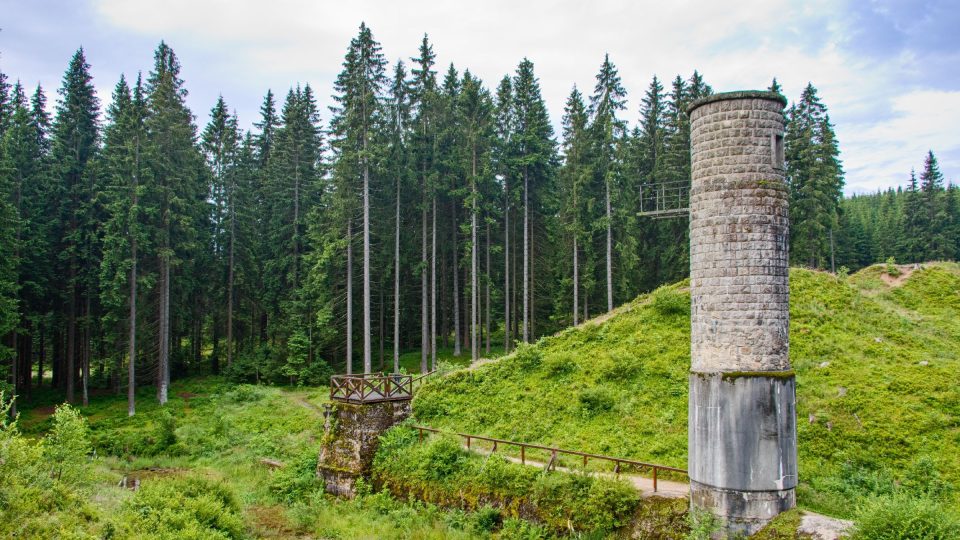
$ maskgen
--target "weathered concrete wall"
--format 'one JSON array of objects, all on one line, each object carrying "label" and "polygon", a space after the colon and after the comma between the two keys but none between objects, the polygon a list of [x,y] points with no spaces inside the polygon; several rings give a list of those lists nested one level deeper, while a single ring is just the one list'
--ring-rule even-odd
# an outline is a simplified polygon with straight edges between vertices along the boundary
[{"label": "weathered concrete wall", "polygon": [[344,403],[334,403],[330,415],[327,419],[318,464],[317,475],[324,479],[327,493],[353,498],[355,479],[369,475],[378,444],[378,437],[391,427],[401,422],[411,415],[410,400],[357,405]]},{"label": "weathered concrete wall", "polygon": [[778,513],[793,506],[797,478],[795,400],[795,384],[789,361],[788,202],[782,160],[784,98],[770,92],[734,92],[715,95],[690,105],[692,174],[690,206],[691,290],[691,361],[689,419],[689,462],[692,506],[710,510],[725,520],[730,533],[753,533]]}]

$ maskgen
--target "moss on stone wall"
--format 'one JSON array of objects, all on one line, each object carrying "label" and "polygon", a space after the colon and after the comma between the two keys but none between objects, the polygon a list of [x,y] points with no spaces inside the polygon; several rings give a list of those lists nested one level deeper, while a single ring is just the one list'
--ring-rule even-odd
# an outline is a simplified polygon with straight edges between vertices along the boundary
[{"label": "moss on stone wall", "polygon": [[635,489],[624,482],[590,475],[550,472],[510,462],[498,454],[483,456],[464,451],[459,440],[442,436],[432,436],[421,443],[414,428],[402,425],[391,430],[383,437],[373,464],[372,476],[375,486],[401,498],[413,498],[446,507],[475,510],[487,505],[496,508],[506,517],[519,518],[538,522],[559,533],[619,534],[627,537],[671,540],[684,537],[687,499],[641,498]]}]

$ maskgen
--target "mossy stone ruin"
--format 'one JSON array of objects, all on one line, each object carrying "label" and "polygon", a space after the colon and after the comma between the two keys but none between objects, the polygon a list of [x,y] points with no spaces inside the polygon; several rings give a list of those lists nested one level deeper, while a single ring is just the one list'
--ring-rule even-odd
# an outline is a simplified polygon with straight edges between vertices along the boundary
[{"label": "mossy stone ruin", "polygon": [[318,463],[317,476],[324,479],[326,492],[336,495],[351,498],[355,495],[355,483],[358,478],[368,477],[379,442],[379,436],[387,430],[411,416],[410,399],[399,400],[359,404],[333,402],[325,421],[324,432]]},{"label": "mossy stone ruin", "polygon": [[753,534],[779,513],[795,506],[797,459],[795,378],[789,363],[788,196],[784,178],[783,142],[785,98],[777,93],[750,91],[718,94],[694,102],[690,107],[692,176],[690,207],[691,323],[691,366],[688,423],[691,507],[712,512],[724,522],[724,535]]}]

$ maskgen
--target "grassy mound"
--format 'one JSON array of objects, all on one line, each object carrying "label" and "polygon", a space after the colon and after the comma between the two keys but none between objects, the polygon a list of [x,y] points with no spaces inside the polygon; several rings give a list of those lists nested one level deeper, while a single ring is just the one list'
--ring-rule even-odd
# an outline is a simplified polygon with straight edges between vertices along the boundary
[{"label": "grassy mound", "polygon": [[[791,271],[791,359],[798,383],[798,426],[801,480],[800,504],[839,516],[851,515],[853,498],[888,494],[906,485],[920,493],[942,496],[950,485],[960,485],[960,265],[938,262],[913,271],[905,279],[891,280],[882,264],[845,278],[797,268]],[[589,323],[522,347],[502,360],[470,370],[461,370],[425,385],[413,402],[417,419],[435,427],[638,459],[686,468],[687,377],[689,366],[689,293],[684,282],[662,288],[623,307],[602,323]]]}]

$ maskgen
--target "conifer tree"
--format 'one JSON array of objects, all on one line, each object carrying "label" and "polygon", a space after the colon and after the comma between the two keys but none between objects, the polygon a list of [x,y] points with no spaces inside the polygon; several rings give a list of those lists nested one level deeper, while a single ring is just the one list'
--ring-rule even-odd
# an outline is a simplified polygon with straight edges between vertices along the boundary
[{"label": "conifer tree", "polygon": [[431,328],[429,316],[428,265],[427,231],[428,209],[435,204],[435,197],[433,193],[435,180],[431,178],[434,158],[436,83],[436,73],[433,69],[435,54],[426,34],[422,39],[419,51],[419,56],[412,58],[414,65],[411,71],[411,110],[413,111],[415,128],[412,140],[412,150],[420,183],[421,197],[420,207],[421,213],[421,258],[418,270],[421,280],[421,372],[428,372],[428,358],[431,346]]},{"label": "conifer tree", "polygon": [[592,153],[594,160],[593,168],[599,181],[604,187],[606,242],[606,274],[607,310],[611,311],[614,306],[613,281],[613,212],[612,193],[618,172],[616,161],[620,142],[625,133],[626,127],[624,122],[617,117],[618,112],[626,109],[626,93],[621,83],[619,75],[615,67],[609,59],[609,55],[605,55],[604,61],[596,78],[596,84],[590,102],[591,129],[594,146]]},{"label": "conifer tree", "polygon": [[399,373],[400,336],[401,258],[401,208],[402,204],[401,191],[406,184],[408,172],[412,164],[410,160],[409,143],[411,125],[410,90],[404,63],[398,60],[395,65],[393,79],[390,86],[387,117],[389,132],[388,153],[389,173],[395,183],[394,249],[393,266],[394,281],[393,294],[393,373]]},{"label": "conifer tree", "polygon": [[182,283],[174,284],[173,269],[193,260],[198,253],[207,217],[206,184],[200,173],[204,163],[196,144],[196,129],[192,122],[192,115],[185,103],[187,92],[180,77],[180,64],[174,52],[165,42],[161,42],[154,54],[154,66],[146,82],[147,112],[145,123],[148,140],[145,150],[145,164],[151,171],[150,197],[157,201],[157,212],[150,226],[158,273],[156,291],[157,315],[157,400],[162,404],[167,403],[171,365],[172,306],[170,297],[186,298],[189,293],[190,275],[184,271]]},{"label": "conifer tree", "polygon": [[[226,304],[226,331],[227,367],[231,366],[233,359],[233,344],[234,290],[238,219],[237,214],[238,168],[240,136],[236,117],[229,113],[224,99],[220,95],[210,114],[211,118],[201,137],[201,146],[212,173],[209,198],[212,203],[212,244],[214,260],[217,267],[216,283],[225,277],[222,294],[218,291],[215,297],[220,299],[219,304]],[[215,364],[213,369],[216,373],[219,367]],[[214,362],[219,361],[215,353]],[[213,347],[216,351],[216,339]]]},{"label": "conifer tree", "polygon": [[[14,87],[12,98],[12,114],[0,144],[0,218],[0,245],[5,255],[0,276],[0,336],[11,336],[11,349],[0,344],[0,359],[10,358],[12,388],[7,390],[15,397],[21,393],[24,366],[22,332],[24,306],[21,297],[27,270],[24,259],[29,253],[30,236],[25,228],[30,226],[30,215],[25,212],[24,191],[36,180],[39,152],[27,102],[19,81]],[[16,403],[13,402],[11,415],[16,413]]]},{"label": "conifer tree", "polygon": [[945,195],[943,175],[940,170],[938,162],[932,151],[928,151],[924,161],[924,167],[920,177],[920,189],[922,193],[926,231],[924,238],[925,249],[923,255],[923,260],[949,260],[955,256],[954,247],[954,240],[949,236],[950,228],[950,220],[945,203]]},{"label": "conifer tree", "polygon": [[467,200],[467,205],[470,212],[471,248],[471,315],[470,328],[472,361],[477,361],[479,357],[480,297],[479,254],[479,214],[484,180],[481,176],[488,168],[486,164],[492,131],[492,101],[488,92],[482,86],[482,82],[465,71],[458,99],[460,113],[458,117],[462,122],[463,141],[466,150],[463,154],[467,163],[465,168],[469,179],[470,194]]},{"label": "conifer tree", "polygon": [[[145,276],[140,266],[141,252],[146,246],[144,216],[149,213],[141,200],[145,146],[147,139],[145,120],[147,112],[142,83],[139,76],[132,92],[122,76],[114,91],[110,106],[107,111],[107,125],[104,132],[103,167],[105,177],[103,198],[106,211],[101,283],[101,302],[107,307],[107,315],[120,331],[122,321],[126,318],[126,329],[128,416],[134,416],[138,339],[138,304],[140,300],[139,283]],[[147,208],[154,201],[147,200]],[[124,318],[124,306],[128,312]]]},{"label": "conifer tree", "polygon": [[371,171],[375,166],[376,154],[374,133],[382,119],[382,90],[387,81],[385,73],[386,63],[379,44],[373,38],[371,31],[365,24],[361,24],[358,36],[352,40],[344,64],[344,68],[335,82],[335,99],[338,105],[334,110],[335,116],[331,122],[332,142],[337,162],[337,173],[343,176],[344,186],[360,184],[362,201],[363,267],[363,373],[370,373],[372,368],[371,356],[372,352],[371,303],[371,278],[370,213]]},{"label": "conifer tree", "polygon": [[492,152],[493,167],[503,185],[502,191],[503,239],[504,268],[503,273],[503,284],[504,314],[503,318],[504,340],[504,351],[509,352],[511,348],[514,322],[511,312],[511,249],[510,240],[512,232],[510,221],[511,210],[514,205],[514,193],[511,188],[512,167],[514,163],[513,149],[514,115],[511,77],[505,75],[499,83],[495,98],[495,135]]},{"label": "conifer tree", "polygon": [[82,299],[90,285],[87,278],[98,266],[92,258],[88,244],[95,235],[95,223],[90,221],[90,206],[93,197],[91,164],[97,153],[99,138],[99,103],[82,47],[72,57],[60,88],[55,120],[52,128],[54,173],[56,177],[60,226],[58,248],[65,288],[63,301],[67,320],[66,362],[64,376],[68,402],[74,401],[77,360],[84,345],[77,334],[78,310],[82,308]]},{"label": "conifer tree", "polygon": [[552,179],[555,162],[555,144],[553,140],[553,132],[540,91],[539,82],[534,73],[534,64],[526,58],[519,64],[513,83],[513,105],[516,128],[514,135],[516,150],[514,165],[521,175],[523,186],[523,294],[522,336],[525,343],[531,340],[531,313],[535,308],[531,284],[534,276],[531,270],[532,227],[531,220],[536,218],[535,213],[540,201],[540,190],[550,190],[549,183]]},{"label": "conifer tree", "polygon": [[582,227],[589,219],[583,207],[584,188],[589,185],[590,166],[589,161],[589,152],[588,113],[579,90],[574,86],[566,102],[563,120],[563,144],[564,164],[560,174],[561,188],[564,192],[563,210],[565,225],[562,230],[568,232],[572,245],[572,323],[575,327],[578,323],[580,300],[580,239],[583,234]]},{"label": "conifer tree", "polygon": [[807,84],[799,102],[788,109],[785,142],[786,171],[791,193],[791,254],[793,260],[816,268],[823,267],[829,255],[829,232],[837,227],[839,203],[842,194],[843,174],[838,157],[839,149],[826,108],[820,100],[812,84]]}]

